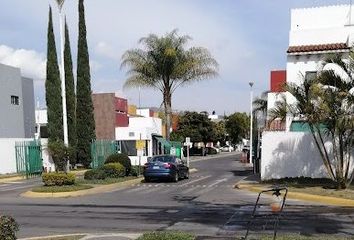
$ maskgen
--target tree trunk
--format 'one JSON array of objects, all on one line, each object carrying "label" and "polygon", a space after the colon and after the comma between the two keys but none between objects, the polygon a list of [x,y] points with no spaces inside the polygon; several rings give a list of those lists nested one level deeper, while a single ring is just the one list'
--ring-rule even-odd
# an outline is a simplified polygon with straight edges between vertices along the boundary
[{"label": "tree trunk", "polygon": [[171,120],[171,94],[169,90],[170,89],[166,89],[164,95],[164,108],[166,120],[166,139],[169,140],[170,140],[170,136]]}]

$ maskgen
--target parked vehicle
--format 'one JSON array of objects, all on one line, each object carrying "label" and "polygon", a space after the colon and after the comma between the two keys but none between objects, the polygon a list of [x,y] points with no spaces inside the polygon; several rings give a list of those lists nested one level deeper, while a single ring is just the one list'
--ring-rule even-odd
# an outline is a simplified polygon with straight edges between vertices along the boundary
[{"label": "parked vehicle", "polygon": [[185,162],[175,156],[169,155],[158,155],[160,156],[155,156],[150,159],[149,162],[144,165],[143,175],[145,179],[145,182],[149,182],[153,179],[169,179],[175,182],[182,178],[189,179],[189,169]]},{"label": "parked vehicle", "polygon": [[234,147],[226,145],[226,146],[221,147],[220,150],[223,152],[230,152],[234,151]]}]

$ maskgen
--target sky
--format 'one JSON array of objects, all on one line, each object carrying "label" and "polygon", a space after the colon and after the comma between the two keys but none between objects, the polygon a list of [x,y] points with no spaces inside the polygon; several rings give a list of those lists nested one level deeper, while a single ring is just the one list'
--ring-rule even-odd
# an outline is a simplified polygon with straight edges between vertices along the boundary
[{"label": "sky", "polygon": [[[250,89],[249,82],[254,82],[253,91],[254,97],[270,88],[270,70],[286,68],[286,51],[288,47],[288,37],[290,26],[290,9],[340,4],[348,4],[351,0],[118,0],[85,0],[87,36],[90,58],[92,91],[95,93],[114,92],[127,99],[129,104],[139,105],[139,89],[123,89],[127,69],[120,69],[121,57],[128,49],[140,47],[137,40],[151,33],[162,35],[177,28],[180,35],[188,35],[192,37],[189,46],[206,47],[219,63],[219,76],[214,79],[197,82],[185,87],[177,89],[173,96],[172,105],[174,110],[207,111],[221,115],[236,112],[248,112],[250,107]],[[48,8],[52,6],[57,48],[60,57],[59,23],[57,6],[55,0],[0,0],[0,63],[20,67],[23,76],[34,78],[35,95],[41,107],[45,107],[45,95],[44,91],[47,43]],[[63,10],[68,22],[73,59],[76,66],[76,56],[78,24],[77,0],[66,0]],[[162,103],[162,96],[160,92],[149,89],[140,89],[140,107],[160,107]]]}]

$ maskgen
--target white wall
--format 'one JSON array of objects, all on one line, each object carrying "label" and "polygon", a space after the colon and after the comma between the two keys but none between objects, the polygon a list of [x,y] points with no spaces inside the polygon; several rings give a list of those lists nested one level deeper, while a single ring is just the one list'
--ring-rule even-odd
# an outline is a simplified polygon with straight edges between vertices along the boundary
[{"label": "white wall", "polygon": [[49,154],[47,145],[48,143],[48,139],[41,139],[42,150],[42,154],[43,166],[46,170],[47,172],[51,172],[55,171],[55,166],[53,161],[50,155]]},{"label": "white wall", "polygon": [[148,118],[150,117],[150,109],[146,108],[148,109],[137,109],[137,115],[138,115]]},{"label": "white wall", "polygon": [[321,158],[317,148],[313,141],[312,137],[310,133],[294,132],[264,132],[262,138],[262,148],[261,171],[261,180],[276,179],[287,177],[298,177],[302,176],[316,178],[327,177],[327,174]]},{"label": "white wall", "polygon": [[[17,172],[16,165],[16,153],[15,146],[16,142],[30,141],[34,141],[33,140],[32,138],[0,138],[0,174],[6,174],[15,173]],[[48,168],[48,170],[55,171],[55,167],[53,162],[47,151],[47,139],[41,139],[42,148],[42,152],[43,166]]]},{"label": "white wall", "polygon": [[4,174],[15,173],[17,172],[16,167],[16,156],[15,143],[18,141],[25,141],[30,139],[20,138],[0,138],[0,174]]}]

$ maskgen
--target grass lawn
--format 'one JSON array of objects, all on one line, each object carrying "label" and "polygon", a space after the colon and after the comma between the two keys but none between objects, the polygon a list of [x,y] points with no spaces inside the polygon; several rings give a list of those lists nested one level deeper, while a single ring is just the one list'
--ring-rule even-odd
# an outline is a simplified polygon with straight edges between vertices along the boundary
[{"label": "grass lawn", "polygon": [[300,178],[285,178],[287,179],[272,180],[266,181],[261,183],[260,186],[267,187],[273,185],[284,185],[288,186],[290,192],[296,192],[312,194],[323,196],[342,198],[347,199],[354,200],[354,186],[353,184],[344,190],[339,190],[335,189],[335,184],[331,180],[327,179],[322,179]]},{"label": "grass lawn", "polygon": [[0,174],[0,179],[4,179],[14,177],[18,177],[22,175],[17,174]]},{"label": "grass lawn", "polygon": [[93,187],[89,185],[78,184],[74,184],[75,185],[52,186],[44,186],[36,187],[31,190],[34,192],[47,193],[66,192],[70,192],[82,190],[89,189]]},{"label": "grass lawn", "polygon": [[78,179],[75,181],[79,184],[84,184],[101,185],[105,185],[117,183],[126,181],[135,179],[138,177],[131,176],[127,176],[129,177],[113,178],[107,178],[103,180],[92,180]]}]

